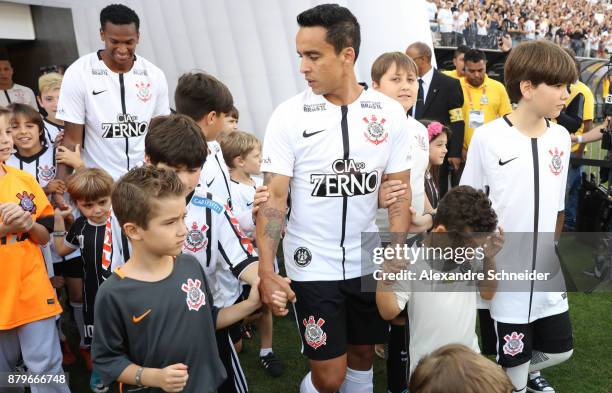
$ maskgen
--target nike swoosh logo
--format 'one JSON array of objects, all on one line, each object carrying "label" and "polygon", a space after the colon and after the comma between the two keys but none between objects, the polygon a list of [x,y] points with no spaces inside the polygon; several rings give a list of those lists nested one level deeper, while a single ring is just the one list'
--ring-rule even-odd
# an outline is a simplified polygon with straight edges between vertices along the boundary
[{"label": "nike swoosh logo", "polygon": [[508,163],[518,158],[519,157],[515,157],[506,161],[502,161],[500,157],[498,164],[499,163],[500,166],[506,165]]},{"label": "nike swoosh logo", "polygon": [[252,204],[253,206],[253,202],[249,203],[247,203],[247,207],[251,206]]},{"label": "nike swoosh logo", "polygon": [[108,90],[97,91],[93,90],[92,93],[94,96],[102,93],[107,91]]},{"label": "nike swoosh logo", "polygon": [[214,182],[215,178],[213,178],[210,182],[206,182],[207,187],[211,187],[209,186]]},{"label": "nike swoosh logo", "polygon": [[148,309],[148,310],[138,317],[134,316],[132,318],[133,323],[137,324],[138,323],[148,315],[151,311],[151,309]]},{"label": "nike swoosh logo", "polygon": [[308,133],[307,134],[307,130],[304,130],[303,133],[303,137],[306,138],[313,136],[317,134],[325,131],[325,129],[317,131],[314,132]]}]

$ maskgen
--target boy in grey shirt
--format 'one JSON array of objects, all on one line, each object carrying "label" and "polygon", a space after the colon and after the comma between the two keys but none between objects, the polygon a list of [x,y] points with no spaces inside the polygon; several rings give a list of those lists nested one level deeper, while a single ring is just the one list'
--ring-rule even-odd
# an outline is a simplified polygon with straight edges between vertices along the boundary
[{"label": "boy in grey shirt", "polygon": [[[112,196],[115,215],[132,244],[132,258],[117,270],[100,288],[96,302],[95,322],[99,327],[94,332],[92,351],[94,364],[105,384],[117,381],[123,384],[151,388],[138,391],[147,392],[214,392],[227,376],[218,355],[214,334],[215,330],[233,324],[256,310],[260,305],[257,285],[253,286],[248,299],[233,306],[221,309],[216,308],[202,269],[194,257],[186,255],[175,256],[180,253],[187,233],[183,218],[185,213],[185,187],[173,171],[146,166],[131,170],[118,181]],[[278,304],[284,304],[283,294],[278,293]]]}]

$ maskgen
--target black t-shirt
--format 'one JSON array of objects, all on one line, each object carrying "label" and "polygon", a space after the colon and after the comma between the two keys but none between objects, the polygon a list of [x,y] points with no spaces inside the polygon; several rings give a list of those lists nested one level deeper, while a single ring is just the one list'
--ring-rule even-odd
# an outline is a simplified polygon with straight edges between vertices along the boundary
[{"label": "black t-shirt", "polygon": [[[226,378],[226,372],[219,358],[215,336],[215,327],[218,310],[214,305],[212,296],[201,267],[193,256],[182,254],[177,257],[171,275],[157,282],[145,282],[122,276],[121,269],[117,269],[101,286],[96,300],[95,325],[92,353],[94,367],[106,385],[114,382],[127,366],[133,363],[144,367],[163,368],[176,363],[182,363],[188,366],[189,379],[183,392],[215,392],[217,388]],[[138,392],[162,392],[161,388],[148,388]]]}]

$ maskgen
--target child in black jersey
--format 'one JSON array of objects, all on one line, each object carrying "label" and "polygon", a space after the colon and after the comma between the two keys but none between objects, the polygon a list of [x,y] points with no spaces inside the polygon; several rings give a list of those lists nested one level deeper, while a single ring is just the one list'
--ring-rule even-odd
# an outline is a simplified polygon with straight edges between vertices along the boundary
[{"label": "child in black jersey", "polygon": [[[133,169],[119,180],[112,195],[113,210],[124,232],[133,244],[131,257],[125,265],[118,267],[100,289],[96,304],[93,356],[95,366],[106,384],[116,380],[120,383],[152,388],[146,391],[214,392],[227,375],[219,358],[214,333],[216,329],[227,327],[255,311],[260,305],[257,280],[247,300],[223,309],[216,308],[202,267],[193,255],[178,255],[183,248],[187,233],[184,218],[186,211],[186,187],[173,170],[145,166]],[[279,305],[287,299],[279,299]]]},{"label": "child in black jersey", "polygon": [[101,384],[97,375],[92,369],[91,355],[89,349],[93,335],[94,325],[94,302],[99,287],[106,278],[102,274],[110,271],[103,268],[104,260],[110,260],[104,256],[107,246],[105,242],[105,232],[107,219],[111,206],[111,196],[113,180],[105,171],[95,168],[78,169],[69,179],[67,186],[68,192],[76,204],[82,215],[76,220],[67,233],[65,229],[64,217],[70,214],[70,210],[64,210],[56,209],[55,214],[53,241],[57,253],[62,256],[70,253],[76,250],[80,250],[83,274],[83,285],[82,290],[84,302],[83,317],[84,321],[81,334],[84,340],[81,348],[81,352],[87,363],[87,367],[92,373],[90,384],[93,391],[104,391],[105,387]]}]

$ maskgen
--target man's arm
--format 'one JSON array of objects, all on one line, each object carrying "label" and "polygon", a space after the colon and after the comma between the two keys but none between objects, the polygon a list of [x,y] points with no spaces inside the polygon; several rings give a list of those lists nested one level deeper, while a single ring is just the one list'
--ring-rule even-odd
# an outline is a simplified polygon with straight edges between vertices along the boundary
[{"label": "man's arm", "polygon": [[272,309],[276,315],[280,315],[281,311],[278,307],[272,307],[272,295],[274,291],[282,291],[286,293],[290,301],[295,301],[295,294],[291,289],[286,281],[274,271],[274,260],[284,228],[290,177],[267,172],[264,175],[264,185],[268,187],[269,197],[268,201],[262,204],[256,218],[256,234],[259,256],[259,270],[261,299],[264,304]]},{"label": "man's arm", "polygon": [[410,208],[412,200],[412,192],[410,186],[410,170],[388,174],[388,180],[398,180],[407,185],[404,195],[397,197],[396,201],[388,207],[389,229],[392,239],[392,244],[403,244],[410,228],[411,218]]},{"label": "man's arm", "polygon": [[[70,151],[74,151],[77,144],[83,145],[82,144],[84,133],[84,125],[65,122],[64,136],[60,145],[67,147]],[[68,176],[72,173],[72,168],[64,164],[59,163],[57,166],[57,173],[56,178],[61,180],[66,181]]]}]

